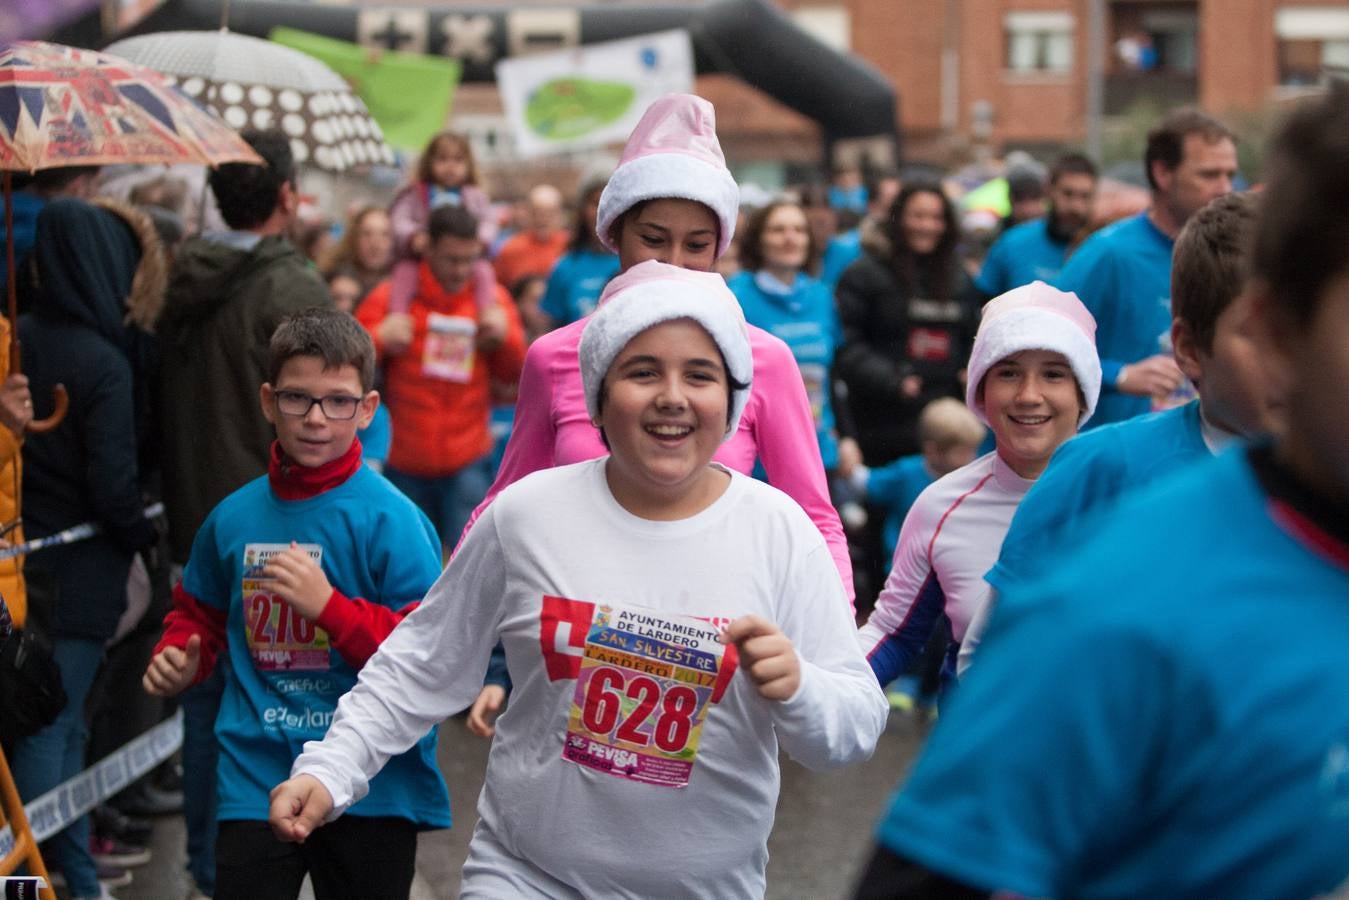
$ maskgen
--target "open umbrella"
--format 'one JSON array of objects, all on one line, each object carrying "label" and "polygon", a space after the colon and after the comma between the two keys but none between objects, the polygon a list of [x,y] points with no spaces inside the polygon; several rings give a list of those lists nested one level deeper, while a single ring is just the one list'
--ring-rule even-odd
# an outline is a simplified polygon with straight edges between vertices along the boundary
[{"label": "open umbrella", "polygon": [[[263,162],[240,137],[169,84],[157,72],[104,53],[33,41],[0,43],[0,168],[3,172],[6,242],[8,311],[12,326],[9,353],[10,373],[20,372],[12,213],[12,173],[64,166],[122,163],[193,163],[215,165],[224,162]],[[68,403],[64,388],[56,388],[56,412],[47,419],[30,423],[29,431],[48,431],[60,422]]]},{"label": "open umbrella", "polygon": [[160,32],[123,39],[108,46],[109,51],[174,77],[184,92],[206,105],[233,127],[280,128],[290,139],[294,159],[335,173],[374,164],[393,165],[394,155],[360,97],[327,64],[288,46],[224,30]]}]

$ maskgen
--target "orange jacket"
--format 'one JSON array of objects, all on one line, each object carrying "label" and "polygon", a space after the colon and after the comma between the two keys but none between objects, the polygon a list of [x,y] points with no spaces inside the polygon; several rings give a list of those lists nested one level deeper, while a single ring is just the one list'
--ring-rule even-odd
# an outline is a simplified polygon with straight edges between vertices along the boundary
[{"label": "orange jacket", "polygon": [[[20,496],[15,493],[21,481],[21,455],[22,439],[5,427],[0,425],[0,523],[8,523],[18,515]],[[4,599],[16,627],[23,627],[26,620],[26,590],[22,574],[22,557],[0,561],[0,594]],[[10,325],[6,319],[0,317],[0,380],[8,377]],[[16,545],[24,540],[22,528],[17,528],[3,538]]]},{"label": "orange jacket", "polygon": [[489,429],[491,381],[513,383],[519,380],[525,349],[523,330],[509,294],[497,285],[497,299],[509,322],[504,344],[488,354],[478,351],[467,331],[477,326],[478,311],[471,282],[455,294],[447,294],[424,263],[419,266],[418,285],[408,311],[414,322],[412,343],[403,353],[387,357],[376,330],[388,312],[390,282],[386,281],[375,287],[357,309],[356,317],[372,336],[384,370],[383,402],[388,406],[393,424],[393,440],[387,462],[388,467],[415,476],[433,478],[449,475],[489,453],[493,444]]}]

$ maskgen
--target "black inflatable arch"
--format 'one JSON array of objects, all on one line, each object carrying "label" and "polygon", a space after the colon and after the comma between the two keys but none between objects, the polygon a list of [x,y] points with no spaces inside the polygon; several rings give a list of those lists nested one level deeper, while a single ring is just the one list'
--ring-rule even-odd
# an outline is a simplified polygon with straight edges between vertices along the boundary
[{"label": "black inflatable arch", "polygon": [[[264,38],[276,26],[288,26],[367,45],[452,56],[462,61],[464,81],[492,81],[494,63],[523,49],[565,47],[631,37],[659,30],[686,28],[692,34],[697,72],[731,74],[819,124],[827,142],[848,138],[884,137],[894,141],[898,160],[897,94],[883,76],[866,64],[827,46],[797,26],[769,0],[715,0],[704,5],[509,7],[452,4],[412,8],[336,6],[268,0],[230,0],[228,26],[235,31]],[[208,29],[220,26],[221,0],[169,0],[128,33]],[[58,39],[90,46],[100,41],[80,32],[89,28],[88,21],[65,31]]]}]

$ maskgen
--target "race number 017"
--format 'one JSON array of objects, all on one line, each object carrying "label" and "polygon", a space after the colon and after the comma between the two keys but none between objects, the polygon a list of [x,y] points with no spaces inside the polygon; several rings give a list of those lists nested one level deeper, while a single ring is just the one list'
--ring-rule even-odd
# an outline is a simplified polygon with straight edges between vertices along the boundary
[{"label": "race number 017", "polygon": [[[593,734],[607,736],[617,728],[614,736],[620,740],[645,747],[653,741],[658,749],[668,753],[675,753],[684,749],[693,724],[691,719],[698,709],[698,696],[694,690],[683,684],[673,684],[663,689],[660,683],[647,675],[633,674],[630,678],[622,669],[601,665],[591,674],[583,700],[582,723]],[[659,706],[659,712],[650,736],[640,730]],[[632,712],[621,721],[623,697],[636,702]]]}]

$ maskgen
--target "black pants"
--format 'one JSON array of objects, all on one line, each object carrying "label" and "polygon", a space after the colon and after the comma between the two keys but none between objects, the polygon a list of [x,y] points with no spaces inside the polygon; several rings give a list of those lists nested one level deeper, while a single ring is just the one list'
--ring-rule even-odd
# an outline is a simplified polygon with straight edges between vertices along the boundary
[{"label": "black pants", "polygon": [[407,900],[414,875],[418,828],[412,821],[397,817],[367,817],[346,815],[317,829],[303,844],[285,843],[276,838],[267,822],[252,820],[220,821],[216,845],[216,900],[296,900],[306,873],[310,875],[317,900]]}]

